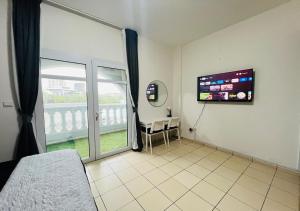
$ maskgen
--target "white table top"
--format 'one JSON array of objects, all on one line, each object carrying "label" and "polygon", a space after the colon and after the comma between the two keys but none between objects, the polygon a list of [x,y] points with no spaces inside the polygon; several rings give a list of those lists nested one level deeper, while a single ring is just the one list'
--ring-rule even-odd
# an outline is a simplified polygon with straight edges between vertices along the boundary
[{"label": "white table top", "polygon": [[145,119],[141,119],[140,122],[142,126],[151,126],[152,122],[155,121],[165,121],[166,123],[172,118],[179,118],[177,117],[163,117],[161,118]]}]

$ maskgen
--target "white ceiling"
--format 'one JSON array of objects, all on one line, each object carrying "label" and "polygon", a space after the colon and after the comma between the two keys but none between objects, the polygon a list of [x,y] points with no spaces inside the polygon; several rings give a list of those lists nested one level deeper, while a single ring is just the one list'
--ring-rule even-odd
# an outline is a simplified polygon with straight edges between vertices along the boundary
[{"label": "white ceiling", "polygon": [[54,0],[59,3],[98,17],[103,20],[121,27],[128,27],[136,30],[141,34],[151,39],[165,44],[174,46],[186,43],[195,39],[200,38],[250,17],[254,16],[267,10],[289,1],[290,0]]}]

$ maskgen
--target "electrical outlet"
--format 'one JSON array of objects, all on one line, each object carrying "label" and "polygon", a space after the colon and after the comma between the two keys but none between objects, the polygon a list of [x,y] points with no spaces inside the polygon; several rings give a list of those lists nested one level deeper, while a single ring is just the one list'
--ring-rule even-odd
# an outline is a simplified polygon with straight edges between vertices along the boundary
[{"label": "electrical outlet", "polygon": [[8,101],[6,102],[2,102],[3,109],[4,108],[9,108],[14,107],[14,103],[12,101]]}]

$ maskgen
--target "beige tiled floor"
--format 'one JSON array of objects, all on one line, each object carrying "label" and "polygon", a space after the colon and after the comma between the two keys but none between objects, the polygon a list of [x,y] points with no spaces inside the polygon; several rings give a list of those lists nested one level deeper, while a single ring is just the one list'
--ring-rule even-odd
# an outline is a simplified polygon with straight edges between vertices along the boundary
[{"label": "beige tiled floor", "polygon": [[147,210],[152,211],[161,210],[176,211],[180,210],[197,211],[213,210],[218,211],[245,211],[249,210],[270,211],[294,211],[299,210],[299,190],[300,184],[299,175],[291,172],[249,160],[193,142],[184,139],[181,144],[177,141],[172,141],[167,149],[162,145],[153,148],[153,156],[145,152],[140,153],[131,151],[90,163],[86,165],[88,177],[91,185],[92,192],[99,210],[115,210],[132,211]]}]

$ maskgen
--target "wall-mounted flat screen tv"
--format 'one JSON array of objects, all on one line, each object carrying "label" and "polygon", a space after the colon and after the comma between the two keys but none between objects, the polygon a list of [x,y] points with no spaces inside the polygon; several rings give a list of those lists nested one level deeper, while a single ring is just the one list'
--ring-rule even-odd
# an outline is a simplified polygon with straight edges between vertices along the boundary
[{"label": "wall-mounted flat screen tv", "polygon": [[245,69],[247,70],[242,70],[211,75],[201,76],[197,78],[197,101],[212,101],[235,102],[252,102],[254,95],[254,73],[253,69]]},{"label": "wall-mounted flat screen tv", "polygon": [[158,97],[158,85],[156,84],[149,84],[146,91],[146,94],[148,101],[157,101]]}]

